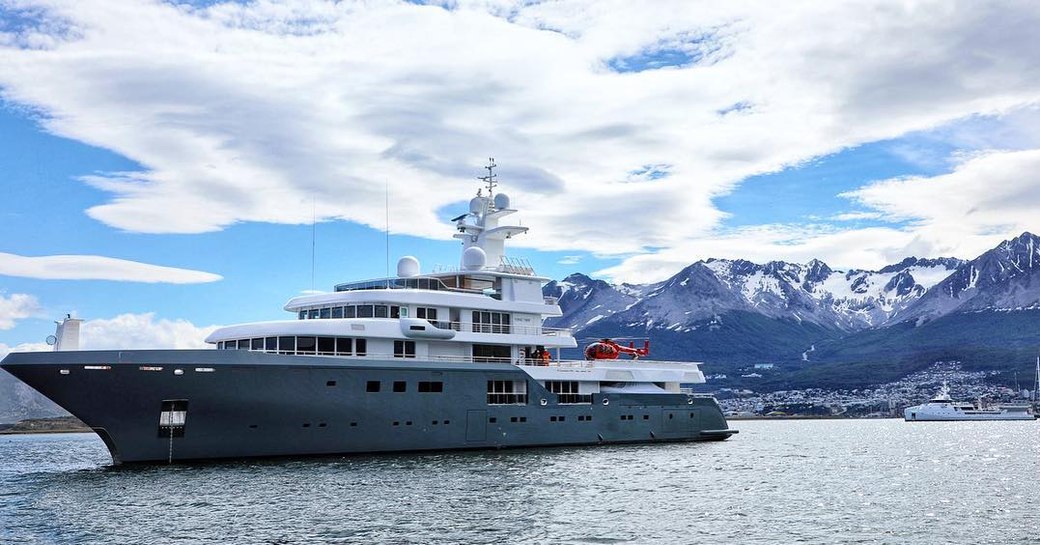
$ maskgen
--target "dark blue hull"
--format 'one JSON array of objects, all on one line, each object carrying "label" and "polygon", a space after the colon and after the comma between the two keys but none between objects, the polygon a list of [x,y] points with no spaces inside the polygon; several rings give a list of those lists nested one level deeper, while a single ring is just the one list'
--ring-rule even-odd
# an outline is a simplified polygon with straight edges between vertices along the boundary
[{"label": "dark blue hull", "polygon": [[[643,442],[715,440],[728,438],[731,433],[714,398],[674,394],[593,394],[590,403],[564,404],[519,368],[506,364],[457,363],[277,355],[244,351],[188,350],[145,350],[137,351],[88,351],[9,354],[1,366],[92,427],[107,445],[116,463],[278,456]],[[504,401],[488,395],[488,381],[527,381],[527,398]]]}]

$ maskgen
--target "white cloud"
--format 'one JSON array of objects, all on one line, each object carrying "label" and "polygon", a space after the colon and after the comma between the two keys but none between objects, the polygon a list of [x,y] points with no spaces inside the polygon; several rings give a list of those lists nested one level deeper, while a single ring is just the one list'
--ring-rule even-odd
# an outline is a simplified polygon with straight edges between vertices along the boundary
[{"label": "white cloud", "polygon": [[[897,228],[835,232],[809,227],[763,226],[715,235],[726,216],[712,202],[750,175],[769,172],[856,145],[926,130],[974,115],[998,115],[1040,101],[1040,5],[930,2],[908,4],[848,2],[764,3],[756,2],[458,2],[452,10],[403,3],[255,2],[194,8],[165,4],[87,0],[25,0],[19,6],[41,6],[51,15],[41,27],[0,34],[0,84],[4,98],[39,110],[48,131],[120,153],[143,165],[140,172],[86,174],[84,181],[113,195],[109,202],[90,208],[89,215],[117,228],[141,232],[205,232],[243,221],[306,223],[316,216],[383,226],[383,182],[388,181],[396,232],[439,238],[449,235],[438,210],[471,194],[480,159],[492,154],[499,160],[501,180],[533,232],[513,242],[549,250],[582,250],[617,256],[663,247],[659,253],[631,258],[615,271],[635,276],[657,274],[709,249],[788,258],[819,250],[827,259],[866,257],[868,262],[912,244],[918,234]],[[638,65],[640,56],[672,50],[704,58],[685,66],[618,74],[609,67]],[[865,191],[858,200],[892,215],[899,211],[884,198]],[[933,231],[925,246],[955,249],[955,234]],[[647,176],[648,167],[668,176]],[[869,250],[841,245],[862,242]]]},{"label": "white cloud", "polygon": [[[212,347],[204,342],[205,338],[220,326],[197,326],[188,321],[180,319],[156,319],[154,313],[131,314],[127,313],[108,319],[98,319],[83,321],[80,331],[80,348],[86,350],[121,349],[187,349]],[[23,343],[12,347],[0,342],[0,360],[9,352],[18,351],[47,351],[53,349],[44,342],[38,343]]]},{"label": "white cloud", "polygon": [[0,275],[46,279],[131,281],[135,282],[180,284],[214,282],[222,279],[221,275],[200,271],[161,266],[107,257],[91,255],[62,255],[30,257],[0,252]]},{"label": "white cloud", "polygon": [[565,265],[574,265],[579,263],[583,260],[581,255],[567,255],[557,261],[558,264]]},{"label": "white cloud", "polygon": [[162,348],[175,349],[203,348],[210,347],[203,340],[219,326],[199,327],[185,320],[156,319],[154,313],[133,314],[127,313],[108,319],[98,319],[85,321],[81,326],[80,337],[80,347],[87,350],[108,349],[155,349]]},{"label": "white cloud", "polygon": [[873,209],[893,220],[909,220],[912,226],[906,230],[914,235],[914,243],[923,255],[960,255],[972,257],[994,246],[1009,235],[1038,229],[1037,211],[1040,207],[1040,149],[1007,152],[991,152],[975,156],[958,165],[953,172],[939,176],[897,178],[874,183],[845,195],[860,204]]},{"label": "white cloud", "polygon": [[14,346],[10,346],[0,342],[0,361],[11,352],[35,352],[52,350],[52,347],[43,342],[38,343],[22,343]]},{"label": "white cloud", "polygon": [[30,317],[34,315],[40,311],[40,307],[36,298],[32,295],[15,293],[9,296],[5,296],[0,292],[0,330],[10,329],[14,327],[16,321]]}]

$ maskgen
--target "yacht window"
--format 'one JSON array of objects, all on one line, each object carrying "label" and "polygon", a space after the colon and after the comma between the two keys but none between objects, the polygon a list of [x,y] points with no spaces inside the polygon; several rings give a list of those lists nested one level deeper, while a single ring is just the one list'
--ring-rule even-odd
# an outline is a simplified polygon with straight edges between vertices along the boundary
[{"label": "yacht window", "polygon": [[391,306],[389,307],[390,311],[390,318],[391,318],[395,319],[400,318],[400,307],[398,306]]},{"label": "yacht window", "polygon": [[331,355],[335,353],[335,349],[336,339],[332,337],[318,337],[318,353],[320,354]]},{"label": "yacht window", "polygon": [[487,383],[487,404],[491,405],[510,404],[527,404],[526,382],[522,381],[502,380],[489,380]]},{"label": "yacht window", "polygon": [[472,332],[489,333],[510,333],[510,316],[508,313],[479,311],[472,311],[472,318],[473,323]]},{"label": "yacht window", "polygon": [[296,346],[296,338],[293,336],[283,336],[278,338],[279,340],[279,354],[291,354],[295,352]]},{"label": "yacht window", "polygon": [[393,392],[398,393],[402,393],[406,391],[406,381],[393,381]]},{"label": "yacht window", "polygon": [[579,394],[578,381],[546,381],[544,385],[549,392],[557,394],[559,403],[564,404],[586,404],[592,402],[592,394]]},{"label": "yacht window", "polygon": [[431,322],[435,326],[439,328],[437,321],[437,309],[432,308],[428,307],[420,307],[415,310],[415,316],[418,318],[423,318]]},{"label": "yacht window", "polygon": [[331,317],[332,319],[336,319],[343,318],[343,307],[333,307],[331,311]]},{"label": "yacht window", "polygon": [[362,318],[370,318],[374,316],[374,309],[373,305],[358,305],[357,309],[357,317]]},{"label": "yacht window", "polygon": [[270,351],[277,351],[277,337],[265,337],[265,350]]},{"label": "yacht window", "polygon": [[372,393],[380,391],[380,381],[367,381],[366,391]]},{"label": "yacht window", "polygon": [[406,341],[396,340],[394,343],[394,356],[396,357],[415,358],[415,341]]},{"label": "yacht window", "polygon": [[307,318],[307,311],[303,310],[302,310],[298,312],[299,320],[303,320]]},{"label": "yacht window", "polygon": [[312,309],[308,311],[308,318],[311,319],[317,319],[319,316],[319,310],[317,309]]},{"label": "yacht window", "polygon": [[251,339],[251,343],[250,350],[264,350],[264,338],[255,338]]},{"label": "yacht window", "polygon": [[336,338],[336,351],[337,355],[350,355],[353,351],[352,342],[352,338]]},{"label": "yacht window", "polygon": [[320,318],[323,319],[327,319],[331,318],[331,309],[330,307],[327,307],[320,309]]},{"label": "yacht window", "polygon": [[310,354],[314,354],[316,350],[316,337],[309,337],[301,336],[297,338],[297,345],[296,349],[298,353]]},{"label": "yacht window", "polygon": [[365,356],[367,352],[367,340],[360,338],[355,340],[355,352],[357,356]]},{"label": "yacht window", "polygon": [[375,305],[374,309],[376,318],[388,318],[388,305]]},{"label": "yacht window", "polygon": [[474,344],[472,347],[472,353],[473,361],[478,362],[503,362],[507,363],[511,361],[511,347],[502,345],[478,345]]},{"label": "yacht window", "polygon": [[224,343],[225,342],[221,341],[217,343],[217,349],[224,349]]},{"label": "yacht window", "polygon": [[248,350],[250,347],[250,340],[248,339],[241,339],[237,341],[238,347],[238,349],[243,350]]},{"label": "yacht window", "polygon": [[344,306],[344,318],[356,318],[356,306],[350,305],[352,306]]},{"label": "yacht window", "polygon": [[443,381],[419,381],[418,384],[418,392],[425,393],[439,393],[443,391]]},{"label": "yacht window", "polygon": [[437,308],[421,307],[416,308],[416,314],[417,318],[425,319],[431,322],[435,322],[437,319]]}]

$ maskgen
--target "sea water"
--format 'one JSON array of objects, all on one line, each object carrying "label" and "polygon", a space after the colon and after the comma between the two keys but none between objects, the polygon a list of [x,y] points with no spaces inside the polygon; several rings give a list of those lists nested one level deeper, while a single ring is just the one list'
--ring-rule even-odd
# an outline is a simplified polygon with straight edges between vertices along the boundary
[{"label": "sea water", "polygon": [[92,434],[0,436],[0,543],[91,544],[240,543],[255,544],[372,543],[681,543],[922,543],[1039,543],[1040,535],[1040,422],[963,422],[907,423],[897,420],[732,421],[742,433],[725,442],[612,446],[239,461],[123,467],[113,466],[101,441]]}]

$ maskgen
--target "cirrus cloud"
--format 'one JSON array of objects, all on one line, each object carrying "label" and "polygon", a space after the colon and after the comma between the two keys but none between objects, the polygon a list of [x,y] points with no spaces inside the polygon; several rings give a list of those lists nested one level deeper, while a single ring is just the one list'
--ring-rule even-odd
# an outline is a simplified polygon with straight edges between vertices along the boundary
[{"label": "cirrus cloud", "polygon": [[161,266],[95,255],[61,255],[32,257],[6,253],[0,253],[0,275],[45,279],[78,280],[101,280],[180,284],[214,282],[223,279],[220,275],[201,271]]}]

